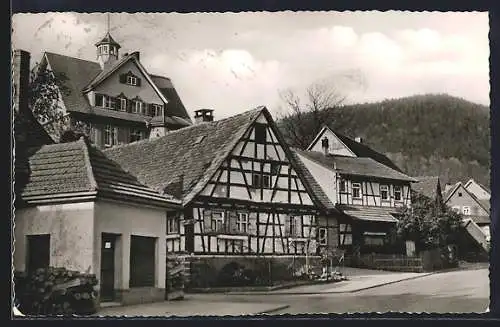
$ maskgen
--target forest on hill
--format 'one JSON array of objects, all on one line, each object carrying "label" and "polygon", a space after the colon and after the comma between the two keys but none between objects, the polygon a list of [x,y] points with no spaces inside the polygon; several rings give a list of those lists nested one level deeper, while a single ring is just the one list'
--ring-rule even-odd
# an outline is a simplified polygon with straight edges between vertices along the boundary
[{"label": "forest on hill", "polygon": [[[328,116],[327,125],[334,130],[352,138],[361,137],[366,145],[388,156],[399,167],[411,176],[440,176],[443,184],[464,181],[472,178],[489,187],[490,183],[489,167],[490,163],[490,123],[488,107],[447,95],[418,95],[409,97],[385,100],[381,102],[339,106],[322,110],[322,115]],[[318,112],[310,111],[298,114],[294,113],[280,119],[278,123],[290,145],[304,148],[304,144],[298,144],[290,134],[291,128],[282,128],[295,119],[300,120],[300,124],[309,127],[304,129],[301,137],[305,140],[312,140],[316,134],[317,126],[312,121],[318,117]]]}]

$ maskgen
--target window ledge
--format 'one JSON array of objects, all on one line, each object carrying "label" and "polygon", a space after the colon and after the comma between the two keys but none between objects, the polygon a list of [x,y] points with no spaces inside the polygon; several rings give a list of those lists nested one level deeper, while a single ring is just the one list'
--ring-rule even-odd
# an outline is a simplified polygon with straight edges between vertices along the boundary
[{"label": "window ledge", "polygon": [[177,233],[178,234],[168,234],[166,235],[166,239],[175,239],[180,238],[181,235]]},{"label": "window ledge", "polygon": [[248,240],[248,235],[236,235],[224,234],[220,234],[216,236],[218,237],[217,238],[223,239],[240,240]]},{"label": "window ledge", "polygon": [[289,237],[288,240],[292,242],[307,242],[308,240],[308,238],[298,237]]}]

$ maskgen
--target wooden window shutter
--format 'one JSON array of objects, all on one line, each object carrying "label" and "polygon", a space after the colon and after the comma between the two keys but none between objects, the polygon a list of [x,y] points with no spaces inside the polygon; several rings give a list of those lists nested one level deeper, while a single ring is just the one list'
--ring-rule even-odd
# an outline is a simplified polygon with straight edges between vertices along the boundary
[{"label": "wooden window shutter", "polygon": [[127,127],[120,127],[118,130],[118,143],[121,144],[127,144],[129,140],[129,135],[128,137],[129,132],[129,128]]},{"label": "wooden window shutter", "polygon": [[228,224],[228,226],[227,224],[230,233],[237,233],[238,231],[238,227],[237,222],[238,216],[236,212],[234,211],[229,211]]},{"label": "wooden window shutter", "polygon": [[205,209],[203,211],[203,222],[204,232],[210,232],[212,231],[211,226],[211,210]]},{"label": "wooden window shutter", "polygon": [[120,74],[119,78],[120,82],[120,83],[125,84],[126,84],[127,80],[127,74]]},{"label": "wooden window shutter", "polygon": [[102,107],[103,105],[103,96],[99,94],[96,94],[95,97],[95,106]]},{"label": "wooden window shutter", "polygon": [[137,77],[137,86],[141,86],[141,78]]},{"label": "wooden window shutter", "polygon": [[257,215],[255,212],[251,212],[249,213],[248,222],[249,222],[248,227],[248,233],[252,235],[256,235],[257,227]]}]

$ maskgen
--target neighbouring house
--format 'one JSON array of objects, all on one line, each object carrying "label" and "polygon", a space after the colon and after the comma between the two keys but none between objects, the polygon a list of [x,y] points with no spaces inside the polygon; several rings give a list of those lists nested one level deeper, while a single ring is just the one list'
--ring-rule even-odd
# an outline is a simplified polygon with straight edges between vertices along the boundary
[{"label": "neighbouring house", "polygon": [[328,246],[328,222],[323,219],[318,230],[319,218],[328,211],[323,202],[316,195],[283,139],[267,109],[263,106],[222,120],[212,121],[212,115],[207,115],[207,111],[197,112],[202,121],[192,126],[173,131],[161,138],[141,141],[104,150],[105,155],[138,178],[140,182],[152,188],[164,189],[182,198],[184,208],[182,217],[173,215],[167,219],[167,252],[191,254],[191,259],[208,258],[218,268],[240,258],[271,258],[288,260],[293,256],[304,256],[317,254],[319,248]]},{"label": "neighbouring house", "polygon": [[[294,149],[295,154],[313,177],[315,181],[340,213],[333,221],[338,221],[338,246],[351,253],[356,252],[367,253],[385,251],[388,234],[397,222],[398,207],[411,205],[411,199],[410,195],[411,183],[416,182],[414,178],[408,176],[401,172],[382,155],[364,145],[358,145],[356,141],[343,136],[339,137],[334,131],[325,127],[307,150]],[[317,151],[320,140],[321,151]]]},{"label": "neighbouring house", "polygon": [[330,127],[324,126],[308,147],[307,150],[312,151],[323,152],[324,150],[323,144],[325,139],[328,140],[328,154],[339,155],[354,157],[370,158],[393,169],[401,172],[401,169],[394,164],[388,157],[381,153],[376,151],[363,143],[363,137],[357,137],[353,139],[329,128]]},{"label": "neighbouring house", "polygon": [[[490,199],[480,199],[475,194],[468,190],[462,182],[458,182],[444,194],[444,203],[457,212],[461,213],[463,217],[464,223],[466,229],[478,245],[488,252],[490,239],[490,224],[491,220],[490,215]],[[469,185],[474,191],[474,186]],[[480,195],[484,195],[481,191]]]},{"label": "neighbouring house", "polygon": [[142,184],[134,177],[109,159],[82,137],[79,141],[45,145],[23,149],[24,155],[16,160],[16,181],[14,269],[29,272],[36,269],[51,266],[95,274],[99,281],[100,301],[118,301],[124,303],[137,303],[164,299],[166,276],[165,270],[166,250],[167,216],[181,209],[181,201],[160,190],[155,190]]},{"label": "neighbouring house", "polygon": [[[49,52],[44,53],[39,65],[39,71],[47,70],[53,73],[62,86],[59,93],[60,99],[59,107],[69,125],[83,124],[91,141],[100,148],[133,142],[141,139],[158,137],[164,135],[169,131],[192,125],[190,117],[170,79],[166,77],[149,73],[141,63],[139,52],[126,53],[120,57],[120,46],[108,32],[103,39],[95,44],[97,52],[97,62]],[[49,124],[54,122],[42,122]]]},{"label": "neighbouring house", "polygon": [[464,186],[468,191],[474,195],[480,200],[490,200],[491,194],[490,189],[485,186],[477,182],[473,179],[470,179],[470,180],[466,182]]},{"label": "neighbouring house", "polygon": [[443,193],[441,186],[440,178],[437,176],[418,176],[414,178],[419,182],[412,184],[412,191],[418,194],[426,197],[431,200],[435,201],[438,206],[444,204]]}]

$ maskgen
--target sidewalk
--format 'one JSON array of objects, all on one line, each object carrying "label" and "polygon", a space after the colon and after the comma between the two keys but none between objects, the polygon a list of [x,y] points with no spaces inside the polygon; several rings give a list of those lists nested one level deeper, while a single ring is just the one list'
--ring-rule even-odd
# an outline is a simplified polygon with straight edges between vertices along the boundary
[{"label": "sidewalk", "polygon": [[352,268],[346,268],[342,271],[348,279],[347,281],[335,282],[324,284],[317,284],[301,286],[288,289],[283,289],[266,292],[228,292],[227,295],[261,295],[265,294],[270,295],[301,295],[324,294],[347,293],[357,292],[363,290],[382,286],[407,280],[428,276],[434,273],[416,273],[394,272],[375,270]]},{"label": "sidewalk", "polygon": [[125,316],[129,317],[138,316],[151,316],[171,317],[175,316],[179,317],[194,316],[229,316],[252,315],[270,313],[287,308],[288,305],[276,303],[248,302],[247,303],[227,302],[213,302],[190,299],[188,294],[184,300],[178,301],[167,301],[161,302],[127,306],[121,306],[105,308],[100,309],[100,311],[92,316],[110,316],[121,317]]}]

